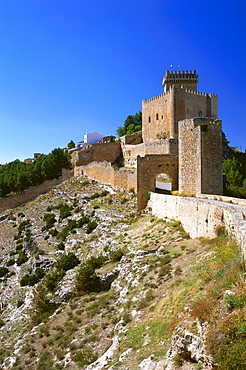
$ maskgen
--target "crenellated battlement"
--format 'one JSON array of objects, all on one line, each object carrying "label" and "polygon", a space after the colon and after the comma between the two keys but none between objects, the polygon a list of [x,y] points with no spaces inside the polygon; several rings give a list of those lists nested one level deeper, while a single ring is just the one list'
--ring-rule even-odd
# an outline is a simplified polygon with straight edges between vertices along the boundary
[{"label": "crenellated battlement", "polygon": [[206,96],[215,97],[219,96],[217,94],[209,93],[209,94],[207,93],[199,92],[195,90],[185,87],[182,85],[180,86],[170,86],[169,90],[149,99],[143,100],[143,103],[148,103],[153,101],[158,100],[170,95],[175,88],[177,88],[181,90],[183,89],[186,93],[188,93],[201,96]]},{"label": "crenellated battlement", "polygon": [[185,87],[185,92],[197,95],[204,96],[210,96],[210,97],[214,96],[218,96],[217,94],[209,93],[210,94],[206,93],[200,92],[186,88]]},{"label": "crenellated battlement", "polygon": [[166,92],[174,85],[183,85],[183,86],[191,89],[192,90],[197,90],[198,76],[196,72],[196,70],[191,71],[185,70],[187,71],[171,71],[167,70],[165,74],[162,83],[163,88],[164,86],[164,92]]}]

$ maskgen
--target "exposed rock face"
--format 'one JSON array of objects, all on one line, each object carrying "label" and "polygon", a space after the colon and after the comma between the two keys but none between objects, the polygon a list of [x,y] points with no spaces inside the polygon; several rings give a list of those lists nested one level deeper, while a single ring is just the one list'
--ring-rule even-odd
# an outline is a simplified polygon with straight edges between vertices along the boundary
[{"label": "exposed rock face", "polygon": [[199,336],[196,335],[185,329],[181,327],[177,327],[173,332],[171,346],[167,353],[166,358],[166,370],[172,370],[176,369],[176,364],[175,366],[173,359],[177,356],[186,361],[198,363],[203,364],[208,369],[215,369],[215,365],[212,357],[208,355],[205,345],[205,341],[207,330],[207,325],[198,323]]}]

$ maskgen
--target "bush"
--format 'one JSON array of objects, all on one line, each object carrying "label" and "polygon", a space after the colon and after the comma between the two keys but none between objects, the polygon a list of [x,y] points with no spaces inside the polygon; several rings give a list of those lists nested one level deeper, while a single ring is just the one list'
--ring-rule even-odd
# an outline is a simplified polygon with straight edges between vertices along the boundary
[{"label": "bush", "polygon": [[62,242],[58,244],[57,247],[58,250],[64,250],[65,248],[65,246],[63,242]]},{"label": "bush", "polygon": [[80,262],[80,261],[74,253],[70,252],[68,254],[64,254],[56,264],[56,269],[66,271],[73,268],[79,264]]},{"label": "bush", "polygon": [[22,221],[19,226],[18,229],[19,233],[20,233],[26,229],[26,227],[30,227],[31,225],[30,220],[25,220],[27,221]]},{"label": "bush", "polygon": [[69,230],[74,230],[72,229],[77,228],[77,221],[76,220],[68,219],[67,228]]},{"label": "bush", "polygon": [[122,250],[123,249],[117,249],[119,250],[111,251],[110,252],[110,258],[113,262],[117,262],[121,260],[121,259],[124,254]]},{"label": "bush", "polygon": [[55,270],[47,274],[46,275],[44,283],[48,290],[52,292],[56,289],[57,285],[62,279],[65,275],[65,271],[63,270]]},{"label": "bush", "polygon": [[19,266],[26,262],[27,260],[28,262],[28,258],[25,253],[26,252],[24,252],[20,250],[18,253],[19,253],[19,256],[16,261],[16,264]]},{"label": "bush", "polygon": [[20,285],[23,286],[30,285],[28,286],[33,286],[37,283],[45,276],[45,272],[42,269],[38,268],[35,274],[28,274],[24,275],[20,281]]},{"label": "bush", "polygon": [[4,267],[0,267],[0,278],[4,276],[9,272],[8,268]]},{"label": "bush", "polygon": [[7,260],[6,266],[10,266],[14,264],[15,263],[15,259],[14,258],[10,259],[8,262]]},{"label": "bush", "polygon": [[53,227],[56,221],[56,219],[55,214],[51,213],[46,213],[48,214],[45,214],[43,218],[46,223],[46,227],[45,225],[46,230],[47,230]]},{"label": "bush", "polygon": [[92,232],[98,225],[96,221],[92,220],[94,221],[89,221],[87,225],[87,228],[86,233],[88,234]]},{"label": "bush", "polygon": [[60,207],[60,218],[61,220],[65,218],[66,218],[71,215],[71,211],[69,206],[66,204],[61,204]]},{"label": "bush", "polygon": [[79,227],[79,228],[86,224],[88,224],[90,220],[89,219],[88,217],[84,216],[83,217],[79,219],[77,223],[77,227]]},{"label": "bush", "polygon": [[49,231],[49,234],[53,237],[57,236],[58,234],[58,232],[56,228],[52,229]]},{"label": "bush", "polygon": [[92,291],[96,290],[97,284],[98,279],[95,272],[95,269],[92,264],[87,261],[80,266],[80,268],[76,276],[76,287],[79,292],[82,291]]}]

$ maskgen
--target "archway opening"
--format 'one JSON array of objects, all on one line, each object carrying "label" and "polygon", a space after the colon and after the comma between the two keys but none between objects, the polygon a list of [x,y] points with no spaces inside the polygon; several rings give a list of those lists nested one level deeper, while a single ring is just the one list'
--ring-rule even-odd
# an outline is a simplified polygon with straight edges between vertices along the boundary
[{"label": "archway opening", "polygon": [[162,174],[158,174],[155,178],[155,192],[158,193],[167,194],[171,194],[172,188],[172,179],[169,175],[165,173],[160,173]]}]

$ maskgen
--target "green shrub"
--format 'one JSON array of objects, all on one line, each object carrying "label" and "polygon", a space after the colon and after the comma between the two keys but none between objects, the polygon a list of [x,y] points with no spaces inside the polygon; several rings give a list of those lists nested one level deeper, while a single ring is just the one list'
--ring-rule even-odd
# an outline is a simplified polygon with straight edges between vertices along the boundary
[{"label": "green shrub", "polygon": [[45,229],[47,230],[53,227],[56,221],[56,219],[55,214],[51,213],[46,213],[48,214],[45,214],[43,218],[46,223]]},{"label": "green shrub", "polygon": [[8,268],[4,267],[0,267],[0,278],[4,276],[9,272]]},{"label": "green shrub", "polygon": [[30,285],[28,286],[33,286],[37,283],[45,276],[45,272],[42,269],[38,268],[35,274],[28,274],[24,275],[20,281],[20,285],[23,286]]},{"label": "green shrub", "polygon": [[52,292],[56,289],[57,285],[62,279],[65,275],[65,271],[63,270],[56,270],[56,269],[51,272],[47,274],[46,275],[44,282],[45,287],[46,286],[48,290]]},{"label": "green shrub", "polygon": [[77,221],[76,220],[68,219],[67,225],[67,229],[70,230],[75,229],[73,228],[77,228]]},{"label": "green shrub", "polygon": [[58,232],[56,228],[52,229],[49,231],[49,234],[53,237],[57,236],[58,234]]},{"label": "green shrub", "polygon": [[76,287],[79,292],[88,291],[92,291],[96,290],[97,286],[98,279],[93,264],[87,261],[86,262],[82,264],[76,276]]},{"label": "green shrub", "polygon": [[94,354],[93,353],[92,349],[90,347],[86,347],[86,345],[81,351],[77,351],[75,355],[73,356],[73,360],[78,363],[80,367],[82,367],[91,363],[95,361],[97,361],[96,360],[98,356]]},{"label": "green shrub", "polygon": [[61,204],[60,207],[60,218],[61,220],[65,218],[66,218],[71,215],[71,211],[69,206],[66,204]]},{"label": "green shrub", "polygon": [[100,195],[102,197],[104,197],[108,195],[109,193],[109,191],[105,190],[103,190]]},{"label": "green shrub", "polygon": [[67,227],[64,227],[59,233],[57,237],[64,241],[65,241],[66,238],[69,234],[69,229],[68,231]]},{"label": "green shrub", "polygon": [[6,266],[10,266],[14,264],[15,263],[15,259],[13,258],[9,260],[8,260],[6,264]]},{"label": "green shrub", "polygon": [[60,250],[64,250],[65,248],[65,246],[63,242],[61,242],[57,245],[57,249]]},{"label": "green shrub", "polygon": [[89,219],[87,216],[84,216],[80,218],[77,223],[77,227],[79,227],[79,228],[86,224],[88,224],[90,220]]},{"label": "green shrub", "polygon": [[24,220],[26,221],[22,221],[18,227],[18,229],[19,233],[20,233],[26,229],[26,228],[31,226],[30,220]]},{"label": "green shrub", "polygon": [[16,264],[19,266],[26,262],[27,260],[28,262],[28,258],[25,253],[26,252],[24,252],[20,250],[19,252],[18,250],[19,256],[16,261]]},{"label": "green shrub", "polygon": [[74,253],[70,252],[68,254],[64,254],[56,264],[56,269],[66,271],[73,268],[79,264],[80,262],[80,261]]},{"label": "green shrub", "polygon": [[117,262],[120,261],[120,260],[124,254],[122,250],[123,249],[117,249],[119,250],[111,251],[110,252],[110,258],[113,262]]},{"label": "green shrub", "polygon": [[87,225],[87,229],[86,232],[87,234],[91,233],[95,228],[96,230],[97,225],[98,226],[97,222],[93,220],[94,221],[89,221]]}]

